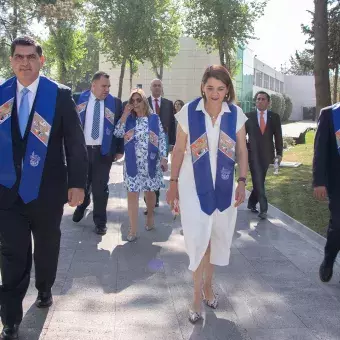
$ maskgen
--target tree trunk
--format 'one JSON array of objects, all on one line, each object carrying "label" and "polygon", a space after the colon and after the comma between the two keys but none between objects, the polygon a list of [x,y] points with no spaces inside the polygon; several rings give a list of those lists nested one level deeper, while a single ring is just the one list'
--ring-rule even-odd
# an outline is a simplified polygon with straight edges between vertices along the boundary
[{"label": "tree trunk", "polygon": [[160,76],[159,79],[162,80],[163,76],[163,72],[164,68],[163,61],[160,66],[160,70],[159,75]]},{"label": "tree trunk", "polygon": [[129,62],[130,74],[130,80],[129,78],[130,82],[130,93],[132,89],[133,70],[133,62],[131,58],[129,58]]},{"label": "tree trunk", "polygon": [[122,94],[122,90],[124,77],[126,64],[127,59],[125,58],[124,58],[121,65],[121,70],[119,80],[118,99],[119,97],[121,100]]},{"label": "tree trunk", "polygon": [[334,83],[333,86],[334,86],[333,91],[333,103],[337,103],[338,91],[338,86],[339,70],[339,65],[338,63],[335,69]]},{"label": "tree trunk", "polygon": [[314,0],[315,7],[314,20],[315,45],[314,52],[315,57],[314,72],[315,81],[316,99],[316,107],[317,117],[319,116],[320,110],[324,107],[331,105],[331,99],[329,75],[328,46],[328,23],[327,0]]},{"label": "tree trunk", "polygon": [[12,40],[14,40],[18,35],[18,2],[19,1],[15,0],[13,2],[13,14],[12,31]]},{"label": "tree trunk", "polygon": [[161,80],[162,77],[160,76],[162,76],[158,70],[157,66],[152,62],[152,68],[156,76],[156,78]]}]

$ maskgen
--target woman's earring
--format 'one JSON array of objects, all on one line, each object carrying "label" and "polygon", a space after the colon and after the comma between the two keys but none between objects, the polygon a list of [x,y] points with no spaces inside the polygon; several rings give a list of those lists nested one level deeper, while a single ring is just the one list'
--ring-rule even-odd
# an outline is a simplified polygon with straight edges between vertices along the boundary
[{"label": "woman's earring", "polygon": [[203,92],[203,97],[205,97],[205,92]]}]

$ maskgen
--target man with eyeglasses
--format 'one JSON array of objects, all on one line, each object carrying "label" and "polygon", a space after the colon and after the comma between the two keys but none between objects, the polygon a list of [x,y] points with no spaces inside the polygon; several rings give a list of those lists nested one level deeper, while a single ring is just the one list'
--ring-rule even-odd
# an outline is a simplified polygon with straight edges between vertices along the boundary
[{"label": "man with eyeglasses", "polygon": [[69,206],[76,206],[83,201],[87,172],[87,155],[83,132],[70,89],[41,75],[40,71],[45,61],[41,46],[30,37],[19,37],[12,42],[10,60],[15,77],[7,80],[0,87],[0,248],[2,285],[0,291],[1,319],[4,326],[0,338],[9,340],[18,338],[18,329],[23,317],[22,302],[26,294],[30,281],[30,274],[32,263],[32,249],[31,234],[34,241],[35,285],[38,291],[36,302],[37,308],[48,308],[53,302],[51,290],[56,277],[61,235],[60,225],[64,205],[68,200]]},{"label": "man with eyeglasses", "polygon": [[91,85],[91,89],[84,92],[79,97],[77,107],[81,122],[84,129],[85,137],[89,159],[88,168],[88,178],[85,193],[85,198],[82,204],[77,207],[73,215],[73,221],[78,222],[82,220],[86,209],[90,203],[90,198],[91,192],[93,199],[93,218],[95,226],[95,232],[99,235],[105,235],[107,231],[107,206],[109,194],[108,186],[110,170],[113,162],[122,158],[124,153],[124,140],[116,138],[113,134],[115,126],[122,114],[122,104],[120,99],[112,96],[109,92],[111,86],[109,76],[106,72],[98,71],[93,76]]}]

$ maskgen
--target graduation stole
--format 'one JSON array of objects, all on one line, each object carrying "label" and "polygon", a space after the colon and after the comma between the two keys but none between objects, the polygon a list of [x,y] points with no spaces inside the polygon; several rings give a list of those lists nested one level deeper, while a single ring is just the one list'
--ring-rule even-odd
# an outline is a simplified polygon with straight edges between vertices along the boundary
[{"label": "graduation stole", "polygon": [[202,211],[210,215],[217,209],[222,212],[230,206],[233,193],[234,178],[235,158],[236,132],[237,110],[235,105],[229,103],[230,112],[224,112],[221,119],[219,140],[218,147],[217,163],[215,187],[214,186],[209,155],[209,149],[205,121],[205,114],[200,110],[196,110],[197,106],[201,99],[199,98],[189,104],[188,109],[188,118],[190,137],[190,144],[194,174],[197,193]]},{"label": "graduation stole", "polygon": [[332,107],[333,119],[335,134],[337,144],[337,148],[340,156],[340,102]]},{"label": "graduation stole", "polygon": [[[26,204],[38,197],[47,151],[51,128],[54,119],[58,86],[56,83],[43,76],[40,76],[34,107],[34,114],[28,137],[27,145],[23,163],[22,171],[19,188],[19,194]],[[13,152],[11,126],[13,105],[16,97],[17,82],[17,78],[13,77],[0,86],[0,184],[10,189],[13,187],[17,180],[13,157]]]},{"label": "graduation stole", "polygon": [[[109,94],[104,101],[104,108],[105,106],[104,115],[104,129],[103,138],[101,148],[101,154],[106,155],[110,152],[113,135],[115,124],[115,110],[116,112],[115,98]],[[86,111],[89,99],[91,92],[90,90],[83,92],[80,96],[78,100],[77,109],[83,129],[85,125],[85,119]]]},{"label": "graduation stole", "polygon": [[[135,132],[136,122],[137,118],[132,116],[131,113],[126,120],[124,140],[124,145],[126,164],[126,168],[127,174],[131,177],[135,177],[137,174],[137,165],[135,145],[136,145]],[[150,178],[154,178],[156,174],[156,166],[159,155],[159,118],[157,114],[150,114],[148,117],[149,136],[148,149],[148,170]]]}]

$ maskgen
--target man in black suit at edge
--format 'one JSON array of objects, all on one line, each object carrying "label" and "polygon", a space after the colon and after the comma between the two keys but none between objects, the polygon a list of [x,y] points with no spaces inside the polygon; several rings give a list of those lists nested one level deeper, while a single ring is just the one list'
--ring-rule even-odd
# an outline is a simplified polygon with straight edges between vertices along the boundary
[{"label": "man in black suit at edge", "polygon": [[91,85],[91,89],[83,92],[78,99],[78,112],[84,131],[85,139],[87,147],[89,161],[88,168],[88,178],[85,193],[85,198],[83,203],[77,207],[73,215],[73,222],[79,222],[83,217],[86,209],[90,202],[91,192],[93,197],[93,218],[95,226],[95,232],[100,235],[105,235],[107,230],[107,206],[109,194],[108,182],[112,162],[117,161],[123,157],[124,149],[124,142],[122,137],[118,139],[113,135],[115,126],[122,114],[122,103],[120,99],[113,96],[109,93],[111,84],[108,74],[102,71],[98,71],[93,76]]},{"label": "man in black suit at edge", "polygon": [[[268,207],[267,199],[265,193],[265,179],[269,165],[274,162],[275,156],[275,150],[279,164],[282,160],[283,148],[282,129],[279,115],[269,110],[270,100],[270,95],[262,90],[255,95],[256,105],[256,111],[247,113],[246,132],[248,136],[248,140],[247,144],[249,155],[249,165],[252,178],[253,188],[248,201],[248,209],[255,213],[259,213],[256,207],[258,201],[260,206],[260,212],[258,216],[262,219],[266,219]],[[275,139],[275,145],[273,141]]]},{"label": "man in black suit at edge", "polygon": [[44,62],[41,47],[30,37],[18,37],[11,44],[11,65],[15,75],[0,86],[0,226],[2,286],[0,291],[1,319],[4,326],[0,338],[8,340],[18,339],[18,329],[23,317],[22,302],[29,286],[32,261],[31,233],[34,240],[35,281],[38,292],[35,306],[42,308],[51,306],[53,302],[51,289],[55,281],[59,254],[61,233],[60,226],[64,205],[68,200],[69,206],[76,206],[83,201],[87,172],[87,155],[83,132],[70,89],[39,74]]},{"label": "man in black suit at edge", "polygon": [[[176,127],[175,122],[173,102],[161,96],[163,92],[163,86],[162,81],[158,79],[153,79],[150,86],[151,96],[148,97],[149,104],[153,111],[159,115],[165,132],[167,136],[168,140],[168,145],[170,151],[175,144],[176,136]],[[156,192],[156,207],[160,206],[159,205],[159,197],[160,193],[158,189]]]},{"label": "man in black suit at edge", "polygon": [[320,200],[325,200],[328,195],[330,216],[327,234],[327,240],[324,251],[324,259],[320,267],[319,272],[320,278],[322,282],[327,282],[331,280],[333,273],[333,266],[340,248],[340,157],[340,102],[332,106],[321,109],[314,147],[313,172],[313,177],[314,197]]}]

